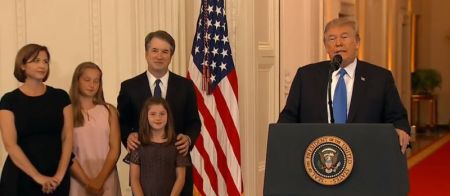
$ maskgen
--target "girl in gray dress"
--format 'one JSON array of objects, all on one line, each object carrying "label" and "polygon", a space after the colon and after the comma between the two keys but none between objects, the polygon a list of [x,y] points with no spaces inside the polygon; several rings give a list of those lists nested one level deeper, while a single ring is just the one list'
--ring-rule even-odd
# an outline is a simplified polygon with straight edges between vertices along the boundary
[{"label": "girl in gray dress", "polygon": [[140,121],[139,140],[141,145],[138,149],[133,151],[130,158],[130,174],[132,191],[135,196],[166,195],[180,195],[182,189],[184,185],[185,179],[186,166],[190,165],[189,157],[179,154],[174,143],[176,141],[171,112],[167,102],[162,98],[154,97],[147,99],[142,109],[140,116]]}]

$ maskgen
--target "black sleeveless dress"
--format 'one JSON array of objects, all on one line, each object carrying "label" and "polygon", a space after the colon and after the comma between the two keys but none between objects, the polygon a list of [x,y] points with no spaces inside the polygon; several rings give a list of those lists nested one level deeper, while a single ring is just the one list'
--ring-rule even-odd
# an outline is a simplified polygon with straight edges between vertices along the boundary
[{"label": "black sleeveless dress", "polygon": [[[42,174],[50,177],[55,175],[60,159],[62,148],[62,143],[61,138],[64,121],[63,108],[71,103],[68,94],[62,90],[47,86],[47,90],[43,95],[31,97],[26,95],[18,89],[5,94],[1,99],[0,104],[0,110],[6,110],[11,111],[14,115],[16,131],[17,131],[17,143],[21,148],[34,167]],[[10,196],[21,195],[44,195],[41,189],[43,188],[16,166],[8,155],[3,168],[0,183],[0,195],[6,195]],[[70,186],[69,172],[67,172],[61,183],[52,195],[68,195]]]}]

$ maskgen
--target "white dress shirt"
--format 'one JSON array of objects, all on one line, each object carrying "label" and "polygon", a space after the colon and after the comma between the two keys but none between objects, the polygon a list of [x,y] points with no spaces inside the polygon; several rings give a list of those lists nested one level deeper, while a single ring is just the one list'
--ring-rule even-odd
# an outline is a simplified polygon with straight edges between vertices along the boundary
[{"label": "white dress shirt", "polygon": [[168,85],[169,71],[167,71],[165,75],[163,77],[159,78],[157,78],[154,76],[147,70],[146,74],[149,81],[150,90],[152,95],[154,95],[154,90],[156,86],[156,80],[159,79],[161,80],[160,85],[159,83],[161,90],[161,97],[165,99],[166,97]]}]

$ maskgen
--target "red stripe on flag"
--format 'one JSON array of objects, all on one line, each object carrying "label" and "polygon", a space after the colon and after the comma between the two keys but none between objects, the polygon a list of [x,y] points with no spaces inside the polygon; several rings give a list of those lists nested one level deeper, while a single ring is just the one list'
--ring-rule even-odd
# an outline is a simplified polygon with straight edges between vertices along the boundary
[{"label": "red stripe on flag", "polygon": [[206,195],[204,191],[203,184],[203,179],[197,170],[197,168],[196,167],[192,167],[192,172],[194,183],[198,192],[201,194],[199,195]]},{"label": "red stripe on flag", "polygon": [[[197,101],[199,110],[204,119],[203,121],[204,125],[210,136],[214,144],[215,149],[217,154],[217,162],[218,168],[224,179],[226,184],[227,190],[228,195],[241,195],[237,188],[232,177],[227,164],[227,159],[218,139],[217,132],[217,128],[215,122],[215,120],[206,106],[203,97],[200,93],[196,87],[195,90],[197,97]],[[200,153],[204,160],[209,159],[209,158],[205,151],[204,153]],[[215,91],[220,90],[218,86]],[[197,141],[195,146],[197,147]]]},{"label": "red stripe on flag", "polygon": [[[203,136],[201,135],[199,135],[196,141],[196,143],[195,145],[199,153],[201,154],[204,161],[204,169],[208,176],[210,184],[211,184],[212,188],[216,194],[217,196],[218,194],[218,184],[217,175],[213,166],[211,162],[211,160],[204,147]],[[202,186],[203,188],[203,184],[199,184],[195,183],[196,187],[199,188],[199,186]],[[204,191],[202,187],[202,192]],[[196,181],[195,178],[194,181]]]},{"label": "red stripe on flag", "polygon": [[230,142],[234,153],[239,164],[241,163],[240,148],[240,141],[236,126],[233,120],[230,112],[227,106],[227,104],[219,87],[214,92],[213,94],[215,99],[218,112],[222,120],[224,126],[227,133],[228,138]]},{"label": "red stripe on flag", "polygon": [[237,101],[238,99],[238,83],[237,78],[236,69],[233,69],[227,76],[227,77],[232,88],[235,96]]}]

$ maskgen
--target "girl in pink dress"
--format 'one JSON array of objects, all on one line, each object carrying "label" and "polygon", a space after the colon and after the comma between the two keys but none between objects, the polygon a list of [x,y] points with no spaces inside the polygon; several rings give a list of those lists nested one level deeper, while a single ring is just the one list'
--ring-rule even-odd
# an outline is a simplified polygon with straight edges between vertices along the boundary
[{"label": "girl in pink dress", "polygon": [[71,182],[70,195],[74,196],[93,195],[120,196],[121,192],[116,165],[120,154],[120,135],[117,111],[114,106],[105,102],[102,86],[102,71],[97,65],[91,62],[80,63],[74,72],[70,92],[70,97],[72,102],[74,123],[73,142],[73,153],[75,156],[71,170]]}]

